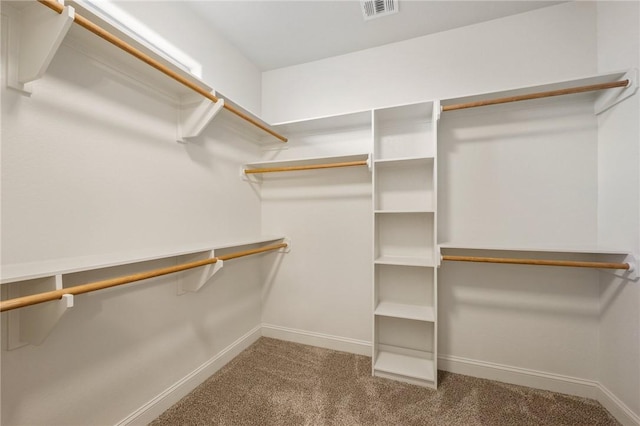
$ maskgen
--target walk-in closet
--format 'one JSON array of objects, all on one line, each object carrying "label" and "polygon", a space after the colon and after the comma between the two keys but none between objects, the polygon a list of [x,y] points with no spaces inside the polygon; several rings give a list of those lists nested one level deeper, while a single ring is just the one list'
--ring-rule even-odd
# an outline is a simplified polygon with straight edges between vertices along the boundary
[{"label": "walk-in closet", "polygon": [[389,0],[307,1],[237,1],[1,0],[1,180],[1,420],[2,425],[341,424],[561,424],[640,425],[640,3],[636,1],[488,1],[466,2]]}]

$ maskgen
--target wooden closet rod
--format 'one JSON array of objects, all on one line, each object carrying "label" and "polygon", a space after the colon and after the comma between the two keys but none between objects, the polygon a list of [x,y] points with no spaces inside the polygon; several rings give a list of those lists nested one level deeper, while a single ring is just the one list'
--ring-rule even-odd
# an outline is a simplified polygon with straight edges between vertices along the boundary
[{"label": "wooden closet rod", "polygon": [[312,165],[292,166],[278,167],[264,168],[248,169],[244,169],[244,174],[252,174],[263,173],[280,172],[297,171],[304,170],[321,169],[334,168],[356,166],[367,166],[367,160],[360,160],[362,161],[357,161],[334,163],[318,164]]},{"label": "wooden closet rod", "polygon": [[280,243],[259,248],[246,250],[202,260],[185,263],[178,265],[148,271],[110,279],[94,282],[72,287],[16,298],[3,301],[0,302],[0,312],[7,311],[50,301],[61,299],[63,295],[67,294],[76,295],[131,283],[151,278],[178,272],[215,263],[220,260],[225,261],[245,256],[256,254],[287,247],[287,243]]},{"label": "wooden closet rod", "polygon": [[442,107],[442,111],[448,111],[471,108],[519,101],[543,98],[563,95],[581,93],[585,92],[609,89],[621,87],[625,87],[629,85],[629,80],[622,80],[613,82],[597,84],[557,90],[535,93],[523,95],[471,102],[449,105],[445,105]]},{"label": "wooden closet rod", "polygon": [[[201,87],[185,78],[139,50],[80,15],[75,13],[74,22],[119,48],[146,63],[171,78],[198,93],[208,99],[214,102],[218,101],[217,97]],[[224,108],[253,125],[272,135],[283,142],[287,142],[288,139],[231,105],[225,103]],[[60,14],[63,12],[64,6],[54,0],[37,0],[42,4]]]},{"label": "wooden closet rod", "polygon": [[626,270],[630,270],[630,265],[627,263],[592,262],[578,261],[564,261],[550,260],[528,259],[506,258],[477,257],[467,256],[461,256],[443,255],[441,260],[446,261],[481,262],[486,263],[519,264],[527,265],[550,266],[580,267],[589,268],[618,269]]}]

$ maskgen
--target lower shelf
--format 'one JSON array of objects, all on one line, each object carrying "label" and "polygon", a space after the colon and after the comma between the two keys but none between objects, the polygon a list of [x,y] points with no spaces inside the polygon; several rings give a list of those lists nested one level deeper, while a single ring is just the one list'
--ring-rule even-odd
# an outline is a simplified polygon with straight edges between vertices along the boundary
[{"label": "lower shelf", "polygon": [[378,303],[378,304],[374,312],[375,315],[416,320],[434,322],[435,320],[435,315],[433,307],[429,306],[423,306],[382,301]]},{"label": "lower shelf", "polygon": [[435,374],[433,360],[420,357],[400,354],[382,350],[378,352],[374,366],[374,373],[382,372],[401,376],[408,380],[402,380],[412,383],[421,384],[409,379],[416,379],[427,382],[433,386]]}]

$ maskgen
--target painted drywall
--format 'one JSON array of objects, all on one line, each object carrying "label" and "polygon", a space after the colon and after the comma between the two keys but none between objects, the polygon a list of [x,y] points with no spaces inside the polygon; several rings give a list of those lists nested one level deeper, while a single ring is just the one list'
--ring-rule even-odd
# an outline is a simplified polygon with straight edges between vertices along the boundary
[{"label": "painted drywall", "polygon": [[[243,239],[260,235],[260,199],[237,175],[241,164],[257,155],[257,147],[231,129],[213,124],[187,145],[176,142],[178,109],[166,98],[112,67],[63,44],[43,78],[34,83],[31,97],[2,86],[2,265],[89,256],[95,258],[120,253],[152,254],[166,250],[176,250],[200,243]],[[265,256],[232,260],[199,293],[177,296],[177,277],[173,276],[75,297],[75,306],[67,312],[42,345],[6,350],[6,316],[4,312],[1,387],[2,424],[116,424],[154,399],[170,389],[260,324],[261,268]],[[169,259],[70,276],[63,284],[72,285],[175,264],[179,259]],[[2,2],[3,30],[7,29],[4,17],[8,4]],[[204,57],[210,52],[198,51]]]},{"label": "painted drywall", "polygon": [[[640,252],[640,122],[640,99],[637,94],[598,116],[599,133],[598,158],[599,185],[598,192],[598,237],[600,245],[622,248],[634,253]],[[600,279],[599,382],[633,412],[636,422],[640,422],[640,290],[637,282],[631,282],[603,272]],[[640,7],[638,2],[598,2],[598,70],[604,72],[640,67]]]},{"label": "painted drywall", "polygon": [[[284,232],[292,241],[294,247],[273,277],[263,289],[263,323],[271,327],[278,327],[363,342],[371,342],[370,312],[371,308],[371,255],[372,249],[371,176],[366,166],[338,169],[264,175],[262,184],[255,188],[261,193],[262,227],[264,232],[273,233]],[[330,129],[324,134],[320,131],[297,134],[288,133],[290,140],[287,149],[278,153],[271,151],[266,155],[277,159],[303,158],[315,155],[348,155],[367,152],[371,136],[370,127],[353,129]],[[286,337],[295,339],[295,334]]]},{"label": "painted drywall", "polygon": [[[595,245],[597,238],[597,141],[596,120],[587,103],[561,102],[547,110],[539,105],[514,108],[507,114],[500,110],[442,117],[439,134],[439,239],[456,239],[460,242],[512,246],[574,246]],[[581,77],[597,72],[595,3],[573,2],[429,36],[307,64],[266,72],[263,77],[263,114],[272,121],[287,121],[442,97],[446,98]],[[439,344],[440,355],[487,363],[499,368],[512,368],[591,381],[597,379],[598,274],[593,272],[536,270],[447,264],[440,269]],[[302,203],[296,197],[313,193],[303,179],[279,187],[278,204],[262,201],[264,231],[286,229]],[[278,311],[273,306],[328,306],[338,302],[333,291],[318,293],[285,291],[296,288],[276,277],[270,290],[282,299],[266,300],[262,314]],[[333,252],[330,235],[340,239],[341,228],[363,237],[351,250],[371,254],[371,239],[363,236],[371,225],[362,218],[341,214],[334,234],[330,225],[315,238],[314,252]],[[283,315],[267,317],[279,326],[302,329],[310,333],[336,334],[337,326],[327,332],[325,310],[306,309],[302,318]],[[371,311],[367,324],[355,316],[338,331],[340,338],[363,339],[371,331]],[[323,269],[323,284],[333,289],[343,285],[340,268],[331,274]],[[363,268],[360,276],[349,281],[349,287],[365,288],[371,285],[370,271]],[[352,300],[339,299],[340,307],[351,306],[354,313],[361,312],[362,296],[354,294]],[[293,271],[316,261],[299,253],[288,265]],[[339,188],[334,190],[333,204],[340,201]],[[263,196],[273,190],[264,185]]]},{"label": "painted drywall", "polygon": [[123,10],[142,22],[183,52],[202,64],[202,80],[241,106],[257,115],[261,114],[261,71],[238,50],[221,36],[213,27],[205,22],[197,12],[192,9],[187,2],[163,1],[117,1],[116,4]]},{"label": "painted drywall", "polygon": [[434,99],[452,97],[569,79],[596,73],[595,4],[591,2],[570,2],[565,4],[410,40],[305,64],[270,71],[263,73],[262,114],[269,122],[281,122]]}]

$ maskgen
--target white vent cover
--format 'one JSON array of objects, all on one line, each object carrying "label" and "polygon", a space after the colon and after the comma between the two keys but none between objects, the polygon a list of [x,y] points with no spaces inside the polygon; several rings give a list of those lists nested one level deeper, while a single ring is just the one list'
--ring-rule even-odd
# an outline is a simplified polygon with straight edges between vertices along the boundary
[{"label": "white vent cover", "polygon": [[398,7],[397,0],[361,0],[362,11],[365,20],[369,20],[371,19],[388,15],[398,12]]}]

